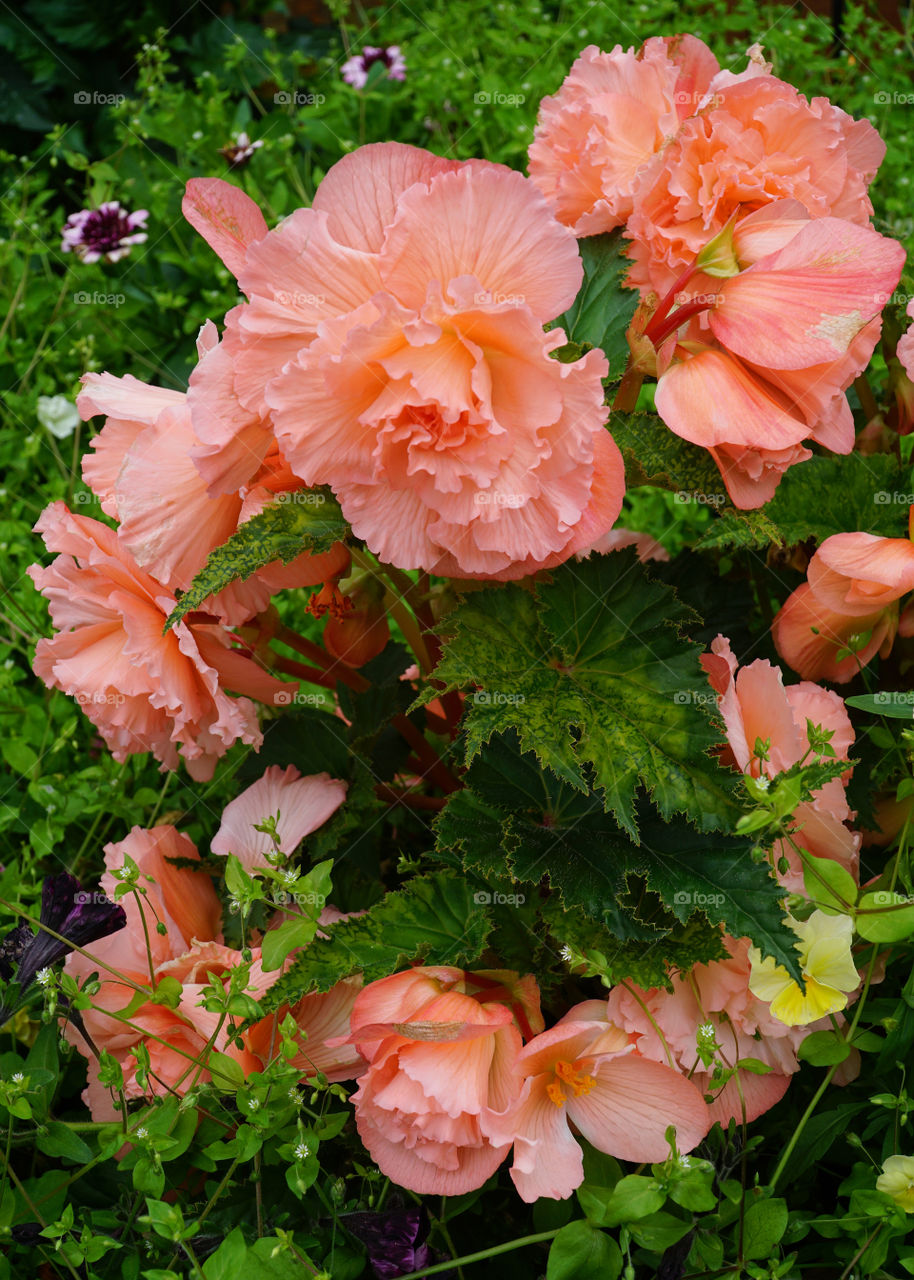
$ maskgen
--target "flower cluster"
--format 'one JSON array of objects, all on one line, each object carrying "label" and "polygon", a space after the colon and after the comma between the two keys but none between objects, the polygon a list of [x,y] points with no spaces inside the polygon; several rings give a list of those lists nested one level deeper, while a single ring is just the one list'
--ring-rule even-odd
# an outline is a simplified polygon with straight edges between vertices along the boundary
[{"label": "flower cluster", "polygon": [[903,247],[871,229],[868,189],[886,149],[869,121],[855,121],[822,97],[809,102],[791,86],[773,76],[757,45],[750,49],[748,67],[738,74],[720,70],[710,50],[692,36],[649,39],[640,51],[585,49],[555,97],[542,100],[529,171],[562,222],[583,236],[624,226],[632,261],[630,282],[641,291],[642,307],[630,334],[638,368],[657,377],[656,408],[667,425],[682,438],[710,450],[735,505],[755,508],[770,498],[786,468],[811,456],[802,443],[807,438],[841,454],[852,450],[855,435],[845,390],[866,365],[879,338],[881,309],[901,276]]}]

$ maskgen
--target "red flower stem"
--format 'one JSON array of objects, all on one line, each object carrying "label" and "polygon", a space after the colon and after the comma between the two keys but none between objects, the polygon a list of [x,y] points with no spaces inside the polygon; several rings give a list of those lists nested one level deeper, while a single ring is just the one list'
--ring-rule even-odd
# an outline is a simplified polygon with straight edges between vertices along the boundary
[{"label": "red flower stem", "polygon": [[411,791],[401,791],[384,784],[375,784],[374,793],[381,799],[393,805],[401,805],[407,808],[432,811],[440,811],[446,803],[446,798],[438,796],[428,796]]},{"label": "red flower stem", "polygon": [[276,669],[286,674],[296,676],[308,682],[326,688],[332,692],[335,688],[336,682],[324,671],[274,654],[271,665]]},{"label": "red flower stem", "polygon": [[659,349],[663,342],[683,324],[689,319],[708,310],[710,304],[706,301],[695,300],[680,307],[669,316],[664,322],[654,329],[655,316],[645,333],[655,347]]},{"label": "red flower stem", "polygon": [[288,646],[309,659],[333,678],[333,684],[340,682],[358,692],[364,692],[371,688],[371,683],[347,665],[331,657],[316,643],[303,637],[286,626],[280,625],[275,632],[274,639]]},{"label": "red flower stem", "polygon": [[655,346],[659,345],[652,330],[658,329],[669,314],[678,294],[695,272],[697,264],[693,263],[681,273],[668,292],[659,303],[649,323],[644,332],[653,341]]},{"label": "red flower stem", "polygon": [[461,788],[462,784],[453,774],[435,750],[416,726],[403,714],[393,716],[391,723],[414,750],[422,767],[424,774],[442,790],[449,794]]}]

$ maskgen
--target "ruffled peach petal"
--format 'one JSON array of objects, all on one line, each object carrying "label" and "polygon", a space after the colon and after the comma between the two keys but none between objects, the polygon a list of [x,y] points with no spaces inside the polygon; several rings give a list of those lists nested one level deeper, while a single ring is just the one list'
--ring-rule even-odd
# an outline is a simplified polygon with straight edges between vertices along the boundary
[{"label": "ruffled peach petal", "polygon": [[329,169],[316,191],[312,206],[318,212],[327,213],[329,233],[341,244],[373,253],[380,253],[387,229],[395,220],[398,202],[405,191],[417,183],[427,187],[436,175],[459,169],[463,164],[399,142],[384,142],[365,145],[346,155]]},{"label": "ruffled peach petal", "polygon": [[507,296],[528,307],[540,321],[551,320],[572,305],[584,275],[573,234],[552,217],[545,200],[529,180],[515,172],[493,165],[467,165],[461,170],[436,176],[427,189],[416,185],[400,196],[396,219],[388,231],[381,256],[384,285],[406,306],[418,309],[426,302],[429,281],[438,281],[445,294],[451,281],[464,276],[474,276],[484,294],[480,301],[502,302]]},{"label": "ruffled peach petal", "polygon": [[[791,1080],[791,1075],[772,1072],[760,1075],[742,1069],[739,1073],[739,1086],[734,1078],[730,1080],[708,1105],[708,1113],[712,1124],[717,1122],[726,1130],[732,1117],[739,1125],[743,1123],[745,1107],[745,1122],[750,1123],[776,1105],[785,1095]],[[710,1083],[710,1076],[697,1074],[694,1078],[697,1085],[707,1091]]]}]

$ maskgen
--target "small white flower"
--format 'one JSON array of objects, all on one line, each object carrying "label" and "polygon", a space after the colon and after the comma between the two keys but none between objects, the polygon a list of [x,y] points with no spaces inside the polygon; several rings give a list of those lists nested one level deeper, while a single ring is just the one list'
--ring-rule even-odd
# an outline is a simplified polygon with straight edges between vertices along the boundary
[{"label": "small white flower", "polygon": [[24,1080],[24,1074],[21,1072],[16,1072],[12,1077],[12,1082],[16,1084],[22,1083]]},{"label": "small white flower", "polygon": [[248,1102],[248,1109],[251,1111],[255,1111],[259,1109],[260,1103],[259,1099],[255,1098],[251,1098]]},{"label": "small white flower", "polygon": [[569,962],[573,959],[573,954],[571,948],[566,944],[560,949],[560,956],[564,961]]},{"label": "small white flower", "polygon": [[140,1126],[135,1132],[135,1138],[141,1141],[146,1139],[148,1136],[148,1129],[144,1126]]},{"label": "small white flower", "polygon": [[38,971],[36,975],[36,980],[39,985],[43,987],[47,986],[53,980],[53,974],[51,968],[45,967]]},{"label": "small white flower", "polygon": [[305,1142],[299,1142],[294,1150],[294,1154],[297,1160],[305,1160],[310,1154],[310,1148]]}]

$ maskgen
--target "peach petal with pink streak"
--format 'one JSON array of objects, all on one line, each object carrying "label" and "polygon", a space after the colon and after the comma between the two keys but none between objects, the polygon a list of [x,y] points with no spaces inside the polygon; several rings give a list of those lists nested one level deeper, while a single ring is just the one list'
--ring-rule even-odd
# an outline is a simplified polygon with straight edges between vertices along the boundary
[{"label": "peach petal with pink streak", "polygon": [[267,234],[267,226],[259,208],[253,200],[237,187],[220,179],[196,178],[188,182],[182,205],[182,211],[186,219],[201,235],[237,278],[244,266],[248,249]]},{"label": "peach petal with pink streak", "polygon": [[844,358],[858,334],[882,311],[885,301],[897,285],[905,259],[903,246],[871,229],[832,217],[808,221],[785,246],[761,259],[737,275],[723,281],[710,314],[710,329],[725,348],[761,367],[796,371]]}]

